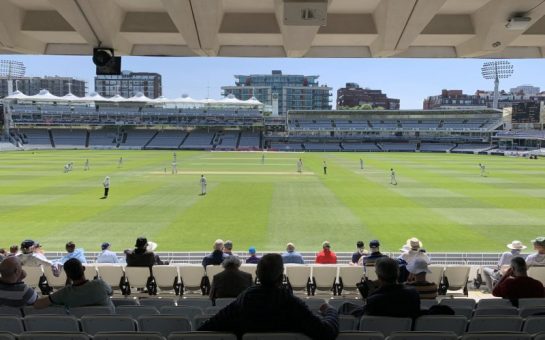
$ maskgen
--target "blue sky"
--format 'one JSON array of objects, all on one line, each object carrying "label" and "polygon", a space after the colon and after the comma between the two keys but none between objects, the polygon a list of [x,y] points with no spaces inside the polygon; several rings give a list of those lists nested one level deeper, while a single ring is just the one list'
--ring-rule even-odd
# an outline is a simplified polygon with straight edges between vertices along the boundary
[{"label": "blue sky", "polygon": [[[248,58],[227,58],[123,57],[122,70],[149,72],[157,72],[163,75],[163,94],[167,97],[176,97],[185,92],[195,98],[206,98],[209,92],[210,98],[220,98],[220,86],[234,84],[234,74],[242,74],[269,73],[273,70],[281,70],[286,74],[319,75],[320,84],[326,84],[333,87],[333,108],[337,89],[347,82],[355,82],[366,88],[380,89],[390,97],[399,98],[403,109],[421,109],[424,98],[430,95],[439,94],[442,89],[461,89],[466,93],[474,93],[476,89],[488,90],[493,88],[493,83],[482,78],[479,70],[485,60],[473,59],[310,59]],[[32,76],[56,75],[77,77],[88,81],[90,92],[94,90],[94,74],[95,70],[90,57],[60,56],[23,56],[5,55],[1,59],[24,61],[27,68],[27,75]],[[519,59],[510,61],[514,64],[514,73],[512,77],[501,82],[500,89],[506,89],[523,84],[531,84],[545,89],[545,59]]]}]

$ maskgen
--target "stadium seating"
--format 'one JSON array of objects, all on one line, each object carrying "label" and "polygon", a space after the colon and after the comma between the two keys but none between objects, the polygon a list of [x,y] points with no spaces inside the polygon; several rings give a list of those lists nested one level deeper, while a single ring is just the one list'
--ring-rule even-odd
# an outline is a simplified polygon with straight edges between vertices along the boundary
[{"label": "stadium seating", "polygon": [[85,148],[86,137],[87,131],[82,129],[76,129],[72,130],[66,129],[51,129],[51,133],[54,140],[55,146],[56,149],[65,148]]},{"label": "stadium seating", "polygon": [[239,142],[238,149],[241,150],[255,150],[260,148],[260,133],[247,131],[242,131]]},{"label": "stadium seating", "polygon": [[415,323],[414,330],[417,331],[436,331],[441,332],[452,331],[457,335],[461,335],[465,332],[467,324],[467,318],[463,316],[451,315],[429,315],[425,316],[422,316],[417,319]]},{"label": "stadium seating", "polygon": [[394,332],[401,331],[411,331],[412,324],[412,320],[409,318],[399,318],[379,316],[363,316],[360,320],[359,330],[366,331],[378,331],[387,336]]},{"label": "stadium seating", "polygon": [[190,133],[180,147],[182,149],[189,150],[194,149],[205,150],[209,150],[213,148],[212,142],[213,136],[214,138],[214,133],[210,132],[195,130]]},{"label": "stadium seating", "polygon": [[162,130],[157,133],[145,147],[147,149],[177,149],[186,137],[187,133],[182,131],[172,130]]},{"label": "stadium seating", "polygon": [[121,147],[133,147],[138,149],[142,148],[156,135],[157,131],[153,130],[141,130],[133,129],[126,132],[126,137],[122,142]]},{"label": "stadium seating", "polygon": [[117,146],[117,138],[118,136],[116,132],[112,130],[105,130],[103,129],[99,130],[89,130],[89,148],[113,148]]}]

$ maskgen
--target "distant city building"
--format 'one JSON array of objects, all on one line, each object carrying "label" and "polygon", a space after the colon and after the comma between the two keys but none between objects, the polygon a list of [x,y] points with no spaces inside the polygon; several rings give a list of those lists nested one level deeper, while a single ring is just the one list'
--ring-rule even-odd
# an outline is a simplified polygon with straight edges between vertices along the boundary
[{"label": "distant city building", "polygon": [[362,88],[356,83],[346,83],[346,87],[337,89],[337,110],[353,108],[367,104],[374,108],[383,108],[387,110],[398,110],[400,107],[400,99],[389,98],[380,90],[374,90],[366,88]]},{"label": "distant city building", "polygon": [[222,86],[222,94],[225,96],[232,94],[237,98],[243,100],[247,100],[254,97],[265,105],[266,109],[272,110],[277,105],[279,114],[286,114],[288,110],[331,110],[330,99],[332,88],[319,84],[317,80],[319,76],[289,75],[283,75],[281,71],[277,70],[273,70],[271,74],[235,75],[236,81],[234,86]]},{"label": "distant city building", "polygon": [[423,107],[424,110],[442,109],[475,108],[482,108],[487,107],[486,99],[481,97],[477,95],[473,95],[463,94],[463,90],[449,90],[443,89],[440,95],[432,96],[429,97],[424,100]]},{"label": "distant city building", "polygon": [[[87,81],[77,79],[70,77],[46,76],[44,77],[23,77],[15,79],[11,79],[13,91],[18,90],[26,95],[34,95],[39,94],[40,90],[45,89],[55,96],[64,96],[70,92],[76,96],[83,97],[87,94]],[[8,96],[8,81],[7,77],[0,77],[0,98]]]},{"label": "distant city building", "polygon": [[540,93],[540,89],[541,88],[530,85],[521,85],[510,89],[510,92],[515,95],[521,95],[529,97],[532,96],[538,95]]},{"label": "distant city building", "polygon": [[150,98],[156,98],[162,96],[162,79],[161,75],[157,73],[123,71],[121,75],[100,75],[95,77],[95,92],[104,97],[112,97],[116,95],[119,95],[127,98],[135,96],[137,93],[141,93]]}]

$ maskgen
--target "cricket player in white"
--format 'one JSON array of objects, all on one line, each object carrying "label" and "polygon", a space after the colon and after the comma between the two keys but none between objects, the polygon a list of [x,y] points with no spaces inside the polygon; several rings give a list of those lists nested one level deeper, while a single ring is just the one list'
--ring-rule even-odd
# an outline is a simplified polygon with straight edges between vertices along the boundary
[{"label": "cricket player in white", "polygon": [[123,159],[124,158],[120,157],[118,163],[118,167],[122,167],[123,163]]},{"label": "cricket player in white", "polygon": [[363,170],[364,168],[364,163],[363,159],[360,158],[360,169]]},{"label": "cricket player in white", "polygon": [[84,165],[84,171],[86,171],[90,169],[89,162],[89,161],[87,158]]},{"label": "cricket player in white", "polygon": [[173,161],[172,164],[172,174],[177,174],[177,166],[176,161]]},{"label": "cricket player in white", "polygon": [[65,164],[64,167],[64,173],[70,172],[69,171],[69,164]]},{"label": "cricket player in white", "polygon": [[393,185],[397,185],[395,170],[392,167],[391,170],[391,179],[390,184]]},{"label": "cricket player in white", "polygon": [[173,162],[176,162],[177,161],[177,157],[176,152],[173,152]]},{"label": "cricket player in white", "polygon": [[303,164],[301,159],[300,158],[297,162],[297,172],[301,173],[302,171]]},{"label": "cricket player in white", "polygon": [[486,169],[484,164],[479,163],[480,171],[480,176],[482,177],[486,177]]},{"label": "cricket player in white", "polygon": [[104,190],[104,194],[103,198],[107,198],[108,196],[110,185],[110,177],[108,176],[106,176],[103,183]]},{"label": "cricket player in white", "polygon": [[265,162],[265,154],[262,154],[261,160],[261,164],[264,164]]},{"label": "cricket player in white", "polygon": [[201,195],[206,195],[206,191],[207,181],[203,174],[202,176],[201,174],[200,182],[201,186]]}]

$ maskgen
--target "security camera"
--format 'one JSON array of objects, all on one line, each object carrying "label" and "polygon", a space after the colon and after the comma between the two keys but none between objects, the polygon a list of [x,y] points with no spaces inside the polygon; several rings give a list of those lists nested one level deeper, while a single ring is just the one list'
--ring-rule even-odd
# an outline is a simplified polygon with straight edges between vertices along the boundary
[{"label": "security camera", "polygon": [[96,75],[119,75],[121,72],[121,57],[114,56],[114,50],[111,48],[102,48],[98,47],[93,49],[93,62],[96,66]]},{"label": "security camera", "polygon": [[93,51],[93,62],[95,65],[100,67],[105,65],[109,63],[114,56],[114,50],[111,48],[94,48]]}]

